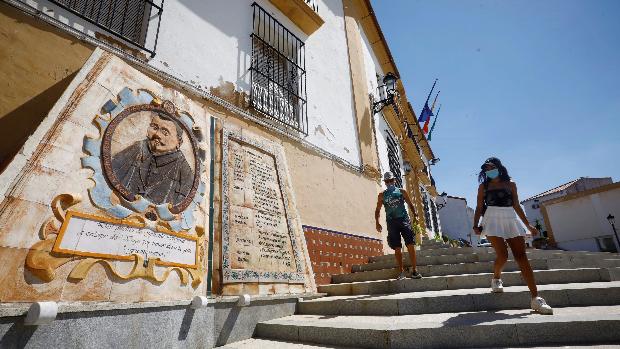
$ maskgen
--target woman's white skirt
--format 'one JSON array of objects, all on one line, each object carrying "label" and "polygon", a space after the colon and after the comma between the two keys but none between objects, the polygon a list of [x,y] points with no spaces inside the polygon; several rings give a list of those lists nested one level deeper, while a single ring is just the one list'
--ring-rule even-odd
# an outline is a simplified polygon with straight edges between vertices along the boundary
[{"label": "woman's white skirt", "polygon": [[520,223],[513,207],[508,207],[488,206],[481,223],[483,228],[482,235],[499,237],[507,239],[525,235],[525,231]]}]

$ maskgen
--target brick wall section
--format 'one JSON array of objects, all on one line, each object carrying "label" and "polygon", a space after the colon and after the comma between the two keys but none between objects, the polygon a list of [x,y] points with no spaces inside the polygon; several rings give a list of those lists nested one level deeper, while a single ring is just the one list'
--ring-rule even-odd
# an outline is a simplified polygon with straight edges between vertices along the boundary
[{"label": "brick wall section", "polygon": [[316,227],[307,226],[303,226],[305,236],[308,250],[317,285],[323,285],[331,283],[331,276],[335,274],[350,273],[352,265],[359,264],[363,264],[368,262],[369,257],[373,256],[382,255],[383,251],[382,241],[377,239],[344,233]]}]

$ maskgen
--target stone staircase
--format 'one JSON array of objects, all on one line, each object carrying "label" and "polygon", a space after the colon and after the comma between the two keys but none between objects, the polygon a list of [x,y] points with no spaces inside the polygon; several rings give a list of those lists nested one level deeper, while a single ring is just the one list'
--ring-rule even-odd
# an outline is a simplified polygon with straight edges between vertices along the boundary
[{"label": "stone staircase", "polygon": [[503,275],[505,290],[502,294],[490,294],[490,283],[495,255],[491,248],[455,248],[433,241],[424,240],[421,249],[417,251],[418,269],[425,278],[419,279],[393,280],[398,273],[393,255],[374,257],[367,264],[354,266],[352,274],[333,275],[331,285],[319,286],[318,291],[328,296],[299,302],[296,315],[257,324],[254,339],[230,344],[226,348],[346,348],[441,348],[542,346],[568,344],[620,344],[620,258],[619,254],[536,250],[529,250],[528,254],[541,294],[554,309],[554,316],[535,314],[529,308],[530,294],[521,277],[516,262],[509,260]]}]

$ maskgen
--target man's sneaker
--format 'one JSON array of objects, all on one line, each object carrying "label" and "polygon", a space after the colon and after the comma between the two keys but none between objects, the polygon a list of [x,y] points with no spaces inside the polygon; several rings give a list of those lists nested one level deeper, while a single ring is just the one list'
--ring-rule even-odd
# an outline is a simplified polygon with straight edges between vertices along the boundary
[{"label": "man's sneaker", "polygon": [[502,279],[492,279],[491,285],[493,294],[494,293],[501,293],[504,291]]},{"label": "man's sneaker", "polygon": [[422,277],[422,276],[417,270],[413,270],[411,273],[411,274],[410,278],[415,279],[421,279]]},{"label": "man's sneaker", "polygon": [[405,271],[401,271],[397,278],[395,279],[398,280],[402,280],[406,278],[406,273]]},{"label": "man's sneaker", "polygon": [[549,315],[553,314],[553,309],[548,305],[544,299],[540,297],[536,297],[531,300],[531,308],[535,311],[541,314]]}]

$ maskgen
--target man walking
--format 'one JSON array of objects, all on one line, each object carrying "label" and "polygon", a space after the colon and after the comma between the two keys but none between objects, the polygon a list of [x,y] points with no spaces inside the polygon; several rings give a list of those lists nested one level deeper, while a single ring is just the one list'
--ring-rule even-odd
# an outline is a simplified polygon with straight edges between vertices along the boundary
[{"label": "man walking", "polygon": [[376,228],[378,232],[382,232],[382,227],[379,221],[381,206],[383,205],[385,209],[388,234],[387,239],[389,247],[394,250],[400,273],[397,279],[401,280],[406,277],[402,257],[402,247],[401,234],[408,251],[412,268],[411,278],[418,279],[422,277],[417,271],[416,264],[415,237],[412,228],[411,222],[404,204],[406,202],[413,216],[414,223],[417,223],[417,215],[413,205],[406,191],[396,187],[394,175],[390,172],[384,173],[384,182],[387,188],[386,190],[378,195],[377,203],[375,213]]}]

